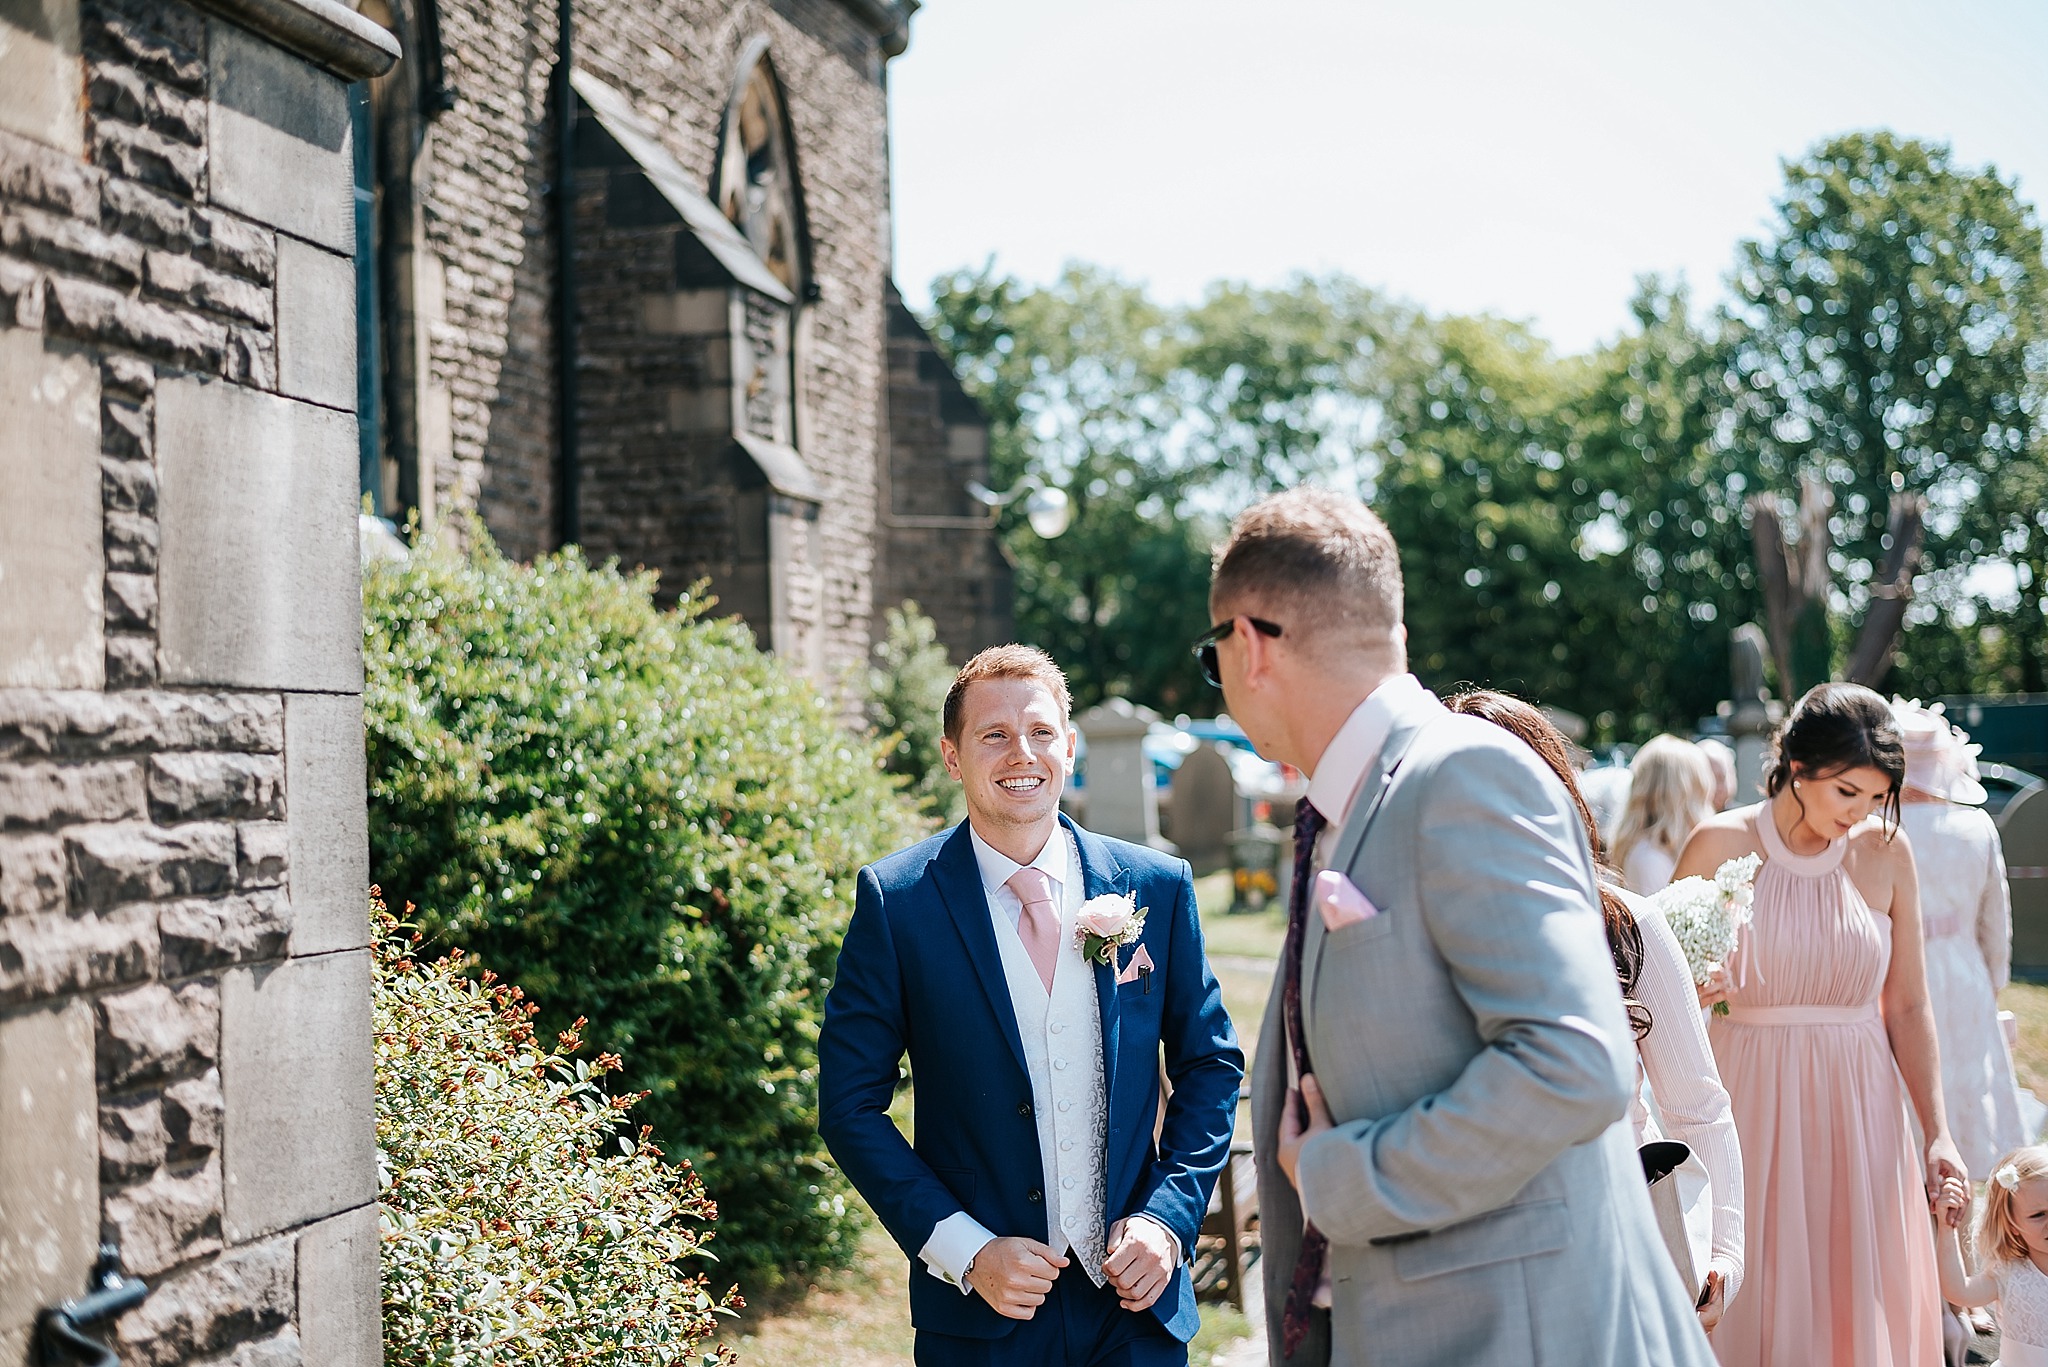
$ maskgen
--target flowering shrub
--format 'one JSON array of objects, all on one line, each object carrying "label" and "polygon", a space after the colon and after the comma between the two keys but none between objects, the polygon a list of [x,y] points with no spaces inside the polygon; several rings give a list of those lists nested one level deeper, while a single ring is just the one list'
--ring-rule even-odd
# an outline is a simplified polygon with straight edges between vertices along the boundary
[{"label": "flowering shrub", "polygon": [[691,1159],[720,1204],[718,1283],[739,1276],[750,1291],[768,1290],[783,1271],[843,1263],[855,1252],[858,1220],[816,1134],[816,1037],[859,866],[920,836],[925,825],[869,742],[848,731],[830,703],[784,663],[759,651],[742,624],[707,618],[698,599],[664,612],[652,602],[653,577],[588,566],[573,549],[523,566],[504,560],[476,527],[468,551],[427,540],[407,560],[364,575],[366,691],[373,874],[393,901],[418,904],[420,929],[463,947],[541,1006],[535,1024],[548,1036],[587,1012],[591,1046],[627,1060],[613,1085],[649,1094],[636,1112],[668,1152]]},{"label": "flowering shrub", "polygon": [[687,1261],[701,1253],[716,1211],[687,1162],[671,1168],[642,1128],[637,1140],[621,1132],[633,1095],[607,1095],[598,1080],[620,1066],[616,1055],[570,1062],[582,1043],[572,1029],[544,1048],[529,1021],[536,1008],[488,973],[475,978],[460,950],[421,965],[379,902],[372,905],[378,932],[375,1025],[385,1361],[395,1367],[503,1362],[543,1364],[692,1364],[731,1361],[726,1353],[702,1354],[717,1315],[738,1301],[715,1302]]}]

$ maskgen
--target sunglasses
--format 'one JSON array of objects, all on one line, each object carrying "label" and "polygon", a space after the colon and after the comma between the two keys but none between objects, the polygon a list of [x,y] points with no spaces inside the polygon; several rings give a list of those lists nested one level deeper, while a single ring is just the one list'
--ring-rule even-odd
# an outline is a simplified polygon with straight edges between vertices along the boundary
[{"label": "sunglasses", "polygon": [[[1191,652],[1199,663],[1204,678],[1212,687],[1222,687],[1218,666],[1217,649],[1220,641],[1234,632],[1237,619],[1235,617],[1214,626],[1195,643]],[[1253,628],[1268,637],[1279,638],[1283,635],[1281,626],[1255,617],[1244,617]]]}]

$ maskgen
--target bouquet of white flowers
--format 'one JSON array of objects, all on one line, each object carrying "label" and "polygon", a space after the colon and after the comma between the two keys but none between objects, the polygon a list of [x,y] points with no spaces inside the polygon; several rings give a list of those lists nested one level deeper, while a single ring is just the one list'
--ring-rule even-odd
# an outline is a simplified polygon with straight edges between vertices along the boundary
[{"label": "bouquet of white flowers", "polygon": [[[1647,902],[1662,912],[1682,948],[1697,985],[1704,985],[1717,973],[1736,946],[1740,931],[1751,919],[1754,876],[1762,860],[1751,853],[1722,863],[1711,880],[1695,876],[1676,881],[1650,897]],[[1727,1014],[1725,1001],[1714,1006],[1716,1014]]]}]

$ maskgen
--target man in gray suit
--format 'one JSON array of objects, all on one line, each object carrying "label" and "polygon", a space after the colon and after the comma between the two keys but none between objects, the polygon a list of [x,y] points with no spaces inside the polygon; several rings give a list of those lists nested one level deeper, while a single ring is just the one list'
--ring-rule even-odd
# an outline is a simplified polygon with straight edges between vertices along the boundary
[{"label": "man in gray suit", "polygon": [[1625,1113],[1636,1084],[1634,1047],[1597,907],[1594,869],[1577,818],[1557,780],[1519,739],[1483,721],[1451,714],[1406,671],[1400,568],[1392,535],[1356,498],[1300,488],[1266,500],[1239,517],[1217,558],[1210,600],[1214,628],[1197,652],[1259,752],[1311,775],[1298,822],[1289,932],[1262,1029],[1252,1085],[1270,1355],[1274,1364],[1712,1367],[1711,1349],[1660,1239]]}]

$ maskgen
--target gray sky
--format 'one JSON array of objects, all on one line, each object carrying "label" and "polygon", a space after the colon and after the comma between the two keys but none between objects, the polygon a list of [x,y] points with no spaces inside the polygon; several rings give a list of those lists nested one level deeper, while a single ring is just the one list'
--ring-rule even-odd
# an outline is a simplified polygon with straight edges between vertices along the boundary
[{"label": "gray sky", "polygon": [[1488,311],[1526,319],[1564,350],[1582,349],[1621,330],[1637,274],[1684,272],[1699,304],[1719,299],[1738,239],[1761,232],[1781,178],[1778,163],[1836,132],[1880,126],[1949,142],[1965,163],[1992,162],[2038,205],[2048,197],[2048,0],[1725,0],[1687,4],[1574,0],[1230,0],[926,0],[906,55],[890,64],[898,281],[920,305],[936,272],[985,261],[1033,281],[1049,279],[1067,259],[1096,262],[1185,300],[1219,277],[1274,283],[1295,271],[1341,270],[1437,311]]}]

